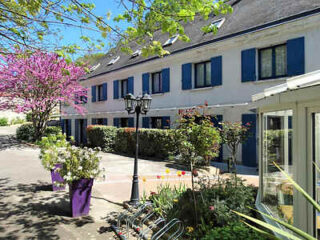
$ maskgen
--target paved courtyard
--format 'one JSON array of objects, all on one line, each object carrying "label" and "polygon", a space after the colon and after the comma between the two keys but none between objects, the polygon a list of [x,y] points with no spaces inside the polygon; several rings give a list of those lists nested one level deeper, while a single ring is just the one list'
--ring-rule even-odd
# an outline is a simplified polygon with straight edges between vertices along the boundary
[{"label": "paved courtyard", "polygon": [[[50,173],[43,169],[38,157],[39,153],[38,148],[17,143],[12,136],[12,129],[0,129],[0,239],[106,239],[113,239],[113,233],[108,231],[107,217],[113,212],[122,210],[121,204],[130,198],[131,183],[133,168],[133,158],[107,153],[102,153],[101,167],[105,169],[105,178],[101,177],[95,181],[92,195],[90,216],[79,218],[70,218],[68,191],[52,192]],[[178,177],[176,173],[179,169],[167,162],[147,160],[139,160],[140,194],[156,191],[157,186],[162,183],[178,184],[183,182],[190,185],[190,173],[186,172],[186,176]],[[247,176],[249,182],[256,184],[257,176]],[[170,168],[170,174],[165,173],[166,168]],[[165,176],[162,180],[156,176]]]}]

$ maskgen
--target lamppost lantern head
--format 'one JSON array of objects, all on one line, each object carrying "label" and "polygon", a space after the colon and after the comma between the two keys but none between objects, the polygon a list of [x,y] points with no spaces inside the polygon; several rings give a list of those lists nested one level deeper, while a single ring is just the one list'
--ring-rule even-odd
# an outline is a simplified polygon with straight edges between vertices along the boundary
[{"label": "lamppost lantern head", "polygon": [[141,105],[142,109],[144,112],[148,112],[150,108],[152,99],[150,95],[146,94],[145,93],[141,99],[142,103]]},{"label": "lamppost lantern head", "polygon": [[124,98],[125,102],[125,108],[128,112],[132,111],[135,107],[135,101],[136,101],[135,97],[131,94],[127,94]]}]

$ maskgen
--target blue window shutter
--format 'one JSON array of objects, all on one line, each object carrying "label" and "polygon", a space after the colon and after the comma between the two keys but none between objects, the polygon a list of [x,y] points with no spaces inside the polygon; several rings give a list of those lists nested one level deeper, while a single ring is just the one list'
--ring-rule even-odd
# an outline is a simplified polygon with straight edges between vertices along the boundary
[{"label": "blue window shutter", "polygon": [[120,119],[118,118],[114,118],[113,120],[113,124],[115,127],[119,127],[120,121]]},{"label": "blue window shutter", "polygon": [[103,125],[107,126],[108,124],[108,118],[103,118]]},{"label": "blue window shutter", "polygon": [[150,117],[143,117],[142,120],[142,127],[145,128],[150,128]]},{"label": "blue window shutter", "polygon": [[[223,121],[223,115],[216,115],[212,117],[211,120],[215,128],[216,127],[221,128],[221,125],[219,123]],[[221,143],[219,150],[219,156],[214,159],[216,161],[222,162],[223,160],[223,146]]]},{"label": "blue window shutter", "polygon": [[62,132],[63,133],[65,133],[65,119],[60,119],[60,124]]},{"label": "blue window shutter", "polygon": [[165,92],[169,92],[170,90],[170,68],[166,68],[164,69],[163,69],[161,73],[162,77],[162,91]]},{"label": "blue window shutter", "polygon": [[68,119],[67,121],[68,123],[67,136],[71,136],[72,132],[71,119]]},{"label": "blue window shutter", "polygon": [[250,49],[244,50],[241,52],[241,80],[242,82],[246,82],[255,81],[256,79],[256,49],[254,48]]},{"label": "blue window shutter", "polygon": [[143,94],[148,93],[146,94],[150,94],[149,79],[150,74],[148,73],[143,73],[142,76],[142,88]]},{"label": "blue window shutter", "polygon": [[257,165],[257,160],[256,137],[256,115],[254,114],[243,114],[242,117],[242,124],[245,124],[250,123],[251,125],[250,132],[250,136],[244,144],[242,144],[242,161],[243,165],[251,167],[256,167]]},{"label": "blue window shutter", "polygon": [[79,132],[80,134],[79,130],[80,131],[79,127],[80,123],[79,125],[79,119],[75,119],[75,142],[78,143],[79,143],[79,135],[80,137]]},{"label": "blue window shutter", "polygon": [[107,100],[107,83],[103,83],[103,100]]},{"label": "blue window shutter", "polygon": [[211,58],[211,85],[213,86],[217,86],[222,85],[222,56],[216,56],[218,57]]},{"label": "blue window shutter", "polygon": [[96,102],[96,86],[92,86],[91,89],[92,98],[92,102]]},{"label": "blue window shutter", "polygon": [[170,129],[170,116],[166,116],[162,117],[162,125],[164,129]]},{"label": "blue window shutter", "polygon": [[134,94],[134,77],[129,77],[128,80],[128,93]]},{"label": "blue window shutter", "polygon": [[305,46],[304,37],[300,37],[300,38],[291,39],[287,41],[287,72],[288,76],[292,76],[304,74],[305,72]]},{"label": "blue window shutter", "polygon": [[134,127],[134,118],[128,118],[128,127]]},{"label": "blue window shutter", "polygon": [[92,118],[91,123],[92,125],[96,125],[97,123],[97,119],[96,118]]},{"label": "blue window shutter", "polygon": [[113,91],[114,99],[119,99],[119,80],[115,80],[114,82],[113,80]]},{"label": "blue window shutter", "polygon": [[192,89],[192,63],[187,63],[182,65],[182,90]]}]

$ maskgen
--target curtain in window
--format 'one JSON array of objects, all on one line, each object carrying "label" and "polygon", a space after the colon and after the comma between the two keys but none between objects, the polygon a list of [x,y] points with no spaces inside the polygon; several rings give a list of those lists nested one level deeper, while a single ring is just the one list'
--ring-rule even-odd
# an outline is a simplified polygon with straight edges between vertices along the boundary
[{"label": "curtain in window", "polygon": [[196,83],[197,87],[201,87],[204,86],[204,64],[198,64],[197,67],[196,71],[197,71],[196,79],[197,83],[197,85]]},{"label": "curtain in window", "polygon": [[261,50],[261,77],[263,78],[267,78],[272,76],[272,49]]},{"label": "curtain in window", "polygon": [[211,84],[211,62],[207,62],[209,63],[206,63],[206,86],[210,86]]},{"label": "curtain in window", "polygon": [[284,45],[285,46],[280,46],[276,48],[275,47],[276,65],[276,76],[281,76],[286,75],[286,46]]}]

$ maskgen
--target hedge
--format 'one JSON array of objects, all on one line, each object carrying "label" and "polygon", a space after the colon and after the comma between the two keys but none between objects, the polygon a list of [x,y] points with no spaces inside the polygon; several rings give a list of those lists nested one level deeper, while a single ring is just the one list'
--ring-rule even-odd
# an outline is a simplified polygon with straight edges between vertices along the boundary
[{"label": "hedge", "polygon": [[[16,137],[18,140],[31,141],[32,141],[34,130],[32,123],[25,123],[27,124],[22,124],[21,126],[17,128],[16,133]],[[47,127],[44,133],[44,136],[47,136],[51,134],[57,135],[57,134],[62,132],[60,127],[50,126],[51,127]]]},{"label": "hedge", "polygon": [[[123,153],[130,155],[134,155],[135,151],[135,128],[117,128],[109,126],[92,125],[87,127],[87,134],[88,142],[91,147],[100,147],[106,151],[111,152]],[[174,130],[150,129],[139,129],[139,155],[142,157],[146,157],[165,158],[176,149],[173,147],[175,146],[172,131]]]}]

